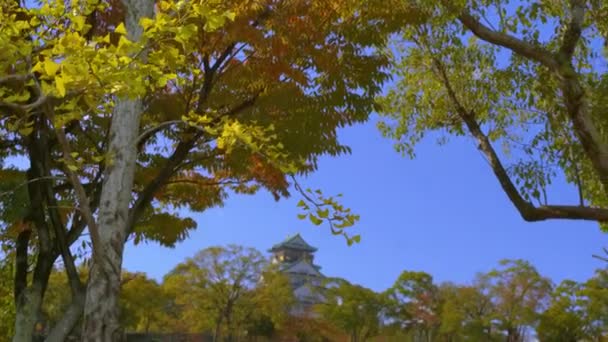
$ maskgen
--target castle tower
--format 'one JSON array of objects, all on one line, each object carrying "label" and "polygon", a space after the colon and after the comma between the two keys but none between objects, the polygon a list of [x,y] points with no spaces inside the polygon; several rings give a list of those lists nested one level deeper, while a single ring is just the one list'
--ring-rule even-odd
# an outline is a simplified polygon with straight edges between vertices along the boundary
[{"label": "castle tower", "polygon": [[292,311],[295,315],[306,314],[313,305],[323,300],[318,290],[322,285],[322,281],[325,277],[320,271],[320,266],[314,264],[314,253],[317,249],[311,246],[298,234],[297,234],[274,246],[268,251],[273,254],[271,262],[275,264],[279,264],[279,269],[287,275],[293,288],[296,301],[296,305]]}]

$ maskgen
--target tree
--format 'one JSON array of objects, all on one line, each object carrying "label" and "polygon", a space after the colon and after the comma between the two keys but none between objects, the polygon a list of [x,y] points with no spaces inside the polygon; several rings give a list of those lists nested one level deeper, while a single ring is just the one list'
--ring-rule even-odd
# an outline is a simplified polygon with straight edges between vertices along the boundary
[{"label": "tree", "polygon": [[378,334],[387,308],[386,304],[386,300],[384,296],[362,286],[350,284],[349,282],[342,280],[329,286],[324,292],[325,302],[317,305],[316,310],[322,319],[341,329],[349,335],[351,342],[367,341]]},{"label": "tree", "polygon": [[391,308],[388,315],[397,327],[412,334],[414,341],[432,341],[440,326],[441,303],[438,288],[433,282],[432,276],[424,272],[403,271],[393,285],[387,292],[390,302]]},{"label": "tree", "polygon": [[133,332],[149,333],[152,332],[164,332],[167,330],[166,326],[172,323],[167,312],[170,305],[170,297],[156,281],[148,278],[145,274],[139,273],[122,272],[122,280],[120,301],[121,311],[121,324],[126,331]]},{"label": "tree", "polygon": [[586,331],[588,314],[585,309],[584,300],[581,296],[582,285],[573,281],[565,280],[555,287],[551,295],[551,301],[549,307],[541,315],[537,331],[538,338],[542,341],[555,341],[574,342],[586,339],[588,336]]},{"label": "tree", "polygon": [[[392,73],[399,78],[382,102],[382,113],[387,119],[381,126],[382,133],[397,141],[397,149],[413,156],[415,144],[431,131],[440,131],[446,136],[467,136],[472,138],[486,160],[504,192],[526,221],[561,219],[608,221],[608,144],[606,111],[608,107],[608,75],[601,65],[601,40],[608,38],[607,2],[576,0],[536,3],[522,3],[505,0],[481,4],[473,1],[410,2],[422,13],[419,22],[403,26],[400,40],[396,41]],[[552,204],[547,195],[552,181],[562,176],[579,191],[578,202],[570,205]],[[496,146],[502,146],[503,152],[498,151]]]},{"label": "tree", "polygon": [[499,331],[505,335],[507,342],[522,342],[529,330],[537,324],[541,311],[547,304],[551,290],[551,281],[541,276],[538,272],[530,263],[523,260],[502,260],[499,268],[480,276],[483,280],[488,283],[490,295],[492,299],[494,308],[494,314],[493,318]]},{"label": "tree", "polygon": [[[226,331],[228,340],[232,341],[235,334],[239,332],[251,316],[252,308],[257,308],[256,297],[253,293],[260,281],[267,262],[260,252],[254,249],[235,245],[230,245],[226,247],[211,247],[201,251],[193,257],[175,267],[165,278],[164,284],[175,296],[176,303],[182,307],[182,319],[190,324],[190,331],[203,331],[207,329],[214,330],[214,341],[220,341]],[[267,299],[258,304],[267,305]]]},{"label": "tree", "polygon": [[580,294],[584,301],[584,310],[588,318],[588,332],[590,337],[599,340],[606,337],[606,332],[608,329],[608,271],[605,269],[601,269],[596,271],[595,275],[585,282]]},{"label": "tree", "polygon": [[3,256],[0,260],[0,331],[6,331],[6,339],[4,336],[0,336],[0,342],[8,342],[14,328],[13,324],[15,312],[12,292],[13,288],[11,280],[13,271],[13,262],[12,258],[3,255]]},{"label": "tree", "polygon": [[473,285],[463,286],[445,285],[440,287],[440,291],[443,302],[441,313],[441,323],[440,334],[446,337],[449,341],[456,340],[475,341],[477,340],[490,341],[498,340],[493,332],[492,326],[493,308],[492,298],[490,296],[484,283],[478,280]]},{"label": "tree", "polygon": [[[319,155],[346,153],[348,149],[337,141],[336,128],[365,120],[374,107],[373,100],[385,78],[386,58],[364,52],[386,42],[384,33],[353,9],[357,1],[342,1],[337,8],[321,2],[293,1],[288,2],[198,1],[159,1],[154,9],[153,1],[50,1],[34,8],[19,7],[19,1],[2,3],[0,14],[5,29],[0,34],[3,49],[0,67],[0,130],[0,157],[14,156],[27,158],[31,165],[27,172],[2,167],[3,177],[18,185],[3,195],[8,203],[21,196],[28,203],[8,222],[13,234],[2,234],[4,241],[15,242],[16,260],[35,259],[33,282],[16,282],[16,341],[30,341],[34,322],[32,314],[40,309],[53,263],[60,256],[71,281],[72,303],[47,339],[62,340],[81,315],[87,301],[84,323],[88,340],[110,339],[120,334],[117,309],[123,244],[128,238],[157,240],[170,247],[196,226],[192,219],[179,217],[174,209],[186,207],[197,212],[221,204],[229,192],[252,193],[264,186],[277,198],[289,195],[288,176],[313,172]],[[70,249],[86,229],[90,232],[92,265],[86,298]],[[337,214],[323,216],[336,219],[335,234],[353,223],[354,216],[335,206]],[[28,267],[17,261],[16,279],[27,279]]]},{"label": "tree", "polygon": [[247,314],[248,327],[245,328],[249,335],[271,337],[286,324],[295,300],[293,290],[289,278],[274,265],[267,265],[262,273],[261,280],[252,291],[251,295],[252,299],[250,308]]}]

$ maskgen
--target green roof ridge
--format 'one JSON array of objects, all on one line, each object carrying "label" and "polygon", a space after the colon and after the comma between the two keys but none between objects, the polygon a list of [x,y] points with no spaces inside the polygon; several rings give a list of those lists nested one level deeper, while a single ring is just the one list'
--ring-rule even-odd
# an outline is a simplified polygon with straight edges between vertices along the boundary
[{"label": "green roof ridge", "polygon": [[304,250],[308,251],[315,252],[317,249],[306,242],[299,233],[294,235],[287,238],[283,241],[277,244],[273,245],[270,251],[274,251],[283,248],[288,248],[300,250]]}]

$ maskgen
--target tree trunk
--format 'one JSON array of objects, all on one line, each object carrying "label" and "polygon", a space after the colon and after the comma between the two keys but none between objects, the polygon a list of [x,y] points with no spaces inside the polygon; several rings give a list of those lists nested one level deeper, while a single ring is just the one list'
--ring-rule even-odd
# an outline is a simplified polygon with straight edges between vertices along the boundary
[{"label": "tree trunk", "polygon": [[101,255],[101,259],[94,258],[91,266],[85,303],[84,324],[84,341],[117,341],[121,339],[121,335],[119,323],[118,301],[124,244],[126,233],[126,221],[128,213],[135,166],[135,140],[137,135],[141,110],[142,106],[140,100],[122,100],[117,103],[112,120],[110,138],[110,154],[112,158],[112,164],[107,170],[102,191],[100,207],[98,218],[99,222],[99,238],[98,245],[92,247],[99,249],[97,255]]},{"label": "tree trunk", "polygon": [[39,319],[41,310],[42,302],[48,281],[51,272],[54,259],[39,255],[31,286],[23,290],[19,295],[16,301],[15,334],[13,337],[13,342],[30,342],[33,338],[35,326]]},{"label": "tree trunk", "polygon": [[64,313],[61,319],[53,328],[44,342],[63,342],[73,330],[79,320],[82,316],[85,298],[84,290],[73,297],[70,305]]},{"label": "tree trunk", "polygon": [[[93,246],[101,258],[93,258],[86,295],[83,328],[83,341],[100,342],[120,341],[124,338],[120,327],[118,302],[124,245],[127,233],[127,223],[137,154],[136,145],[142,109],[142,99],[119,99],[113,112],[110,131],[108,155],[112,158],[105,172],[98,216],[98,244]],[[146,0],[123,0],[126,15],[125,24],[130,40],[139,41],[143,31],[138,22],[145,17],[152,17],[154,13],[154,1]]]},{"label": "tree trunk", "polygon": [[34,293],[29,293],[32,289],[27,288],[28,249],[31,231],[27,230],[20,233],[17,240],[16,249],[16,255],[14,281],[14,300],[16,313],[15,322],[15,327],[13,341],[29,341],[31,340],[35,322],[28,321],[35,319],[27,313],[36,313],[38,309],[33,310],[32,306],[36,304],[32,302],[32,297]]},{"label": "tree trunk", "polygon": [[16,308],[15,327],[15,334],[13,337],[13,342],[32,342],[35,325],[38,319],[38,315],[42,300],[41,294],[37,288],[32,287],[25,290],[22,294]]},{"label": "tree trunk", "polygon": [[215,327],[213,338],[213,341],[215,342],[219,342],[221,338],[221,328],[223,321],[223,314],[220,314],[220,316],[217,320]]},{"label": "tree trunk", "polygon": [[[42,184],[37,180],[46,175],[48,157],[43,149],[47,146],[45,135],[41,133],[40,140],[33,135],[28,138],[27,148],[31,165],[27,172],[28,184],[29,211],[26,219],[36,231],[39,252],[37,256],[31,286],[27,286],[28,251],[29,235],[25,236],[20,234],[17,247],[15,280],[14,289],[16,315],[15,320],[15,334],[12,342],[28,342],[32,341],[35,326],[38,320],[44,295],[53,265],[57,255],[54,250],[52,238],[46,219]],[[37,120],[36,125],[40,126],[41,122]]]},{"label": "tree trunk", "polygon": [[113,115],[110,133],[110,154],[112,158],[112,165],[106,170],[98,218],[99,238],[98,245],[92,247],[99,249],[97,255],[101,255],[101,259],[94,258],[91,266],[85,304],[83,336],[84,341],[95,341],[99,342],[120,341],[121,335],[119,322],[118,301],[124,244],[126,233],[126,224],[131,196],[136,157],[135,142],[137,136],[142,105],[140,100],[122,100],[117,103]]}]

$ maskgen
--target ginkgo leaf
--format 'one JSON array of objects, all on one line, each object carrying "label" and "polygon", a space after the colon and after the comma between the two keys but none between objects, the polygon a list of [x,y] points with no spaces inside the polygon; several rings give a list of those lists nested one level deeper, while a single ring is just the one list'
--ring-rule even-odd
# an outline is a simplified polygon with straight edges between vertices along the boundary
[{"label": "ginkgo leaf", "polygon": [[56,89],[60,96],[63,97],[66,95],[66,88],[64,82],[64,80],[62,76],[58,76],[56,77],[55,78],[55,83]]},{"label": "ginkgo leaf", "polygon": [[317,226],[323,223],[323,220],[320,219],[316,216],[311,213],[310,215],[309,213],[309,218],[312,223]]},{"label": "ginkgo leaf", "polygon": [[72,19],[74,26],[77,31],[81,31],[84,27],[85,26],[86,18],[85,16],[77,15],[79,16],[74,16]]},{"label": "ginkgo leaf", "polygon": [[60,64],[57,63],[52,60],[48,59],[50,60],[46,60],[43,64],[44,69],[46,74],[50,76],[54,76],[60,68],[61,67]]},{"label": "ginkgo leaf", "polygon": [[127,35],[127,31],[124,24],[122,23],[121,23],[115,28],[114,32],[123,35]]},{"label": "ginkgo leaf", "polygon": [[27,127],[24,127],[20,129],[19,128],[19,133],[25,136],[30,135],[33,131],[33,127],[31,126]]}]

